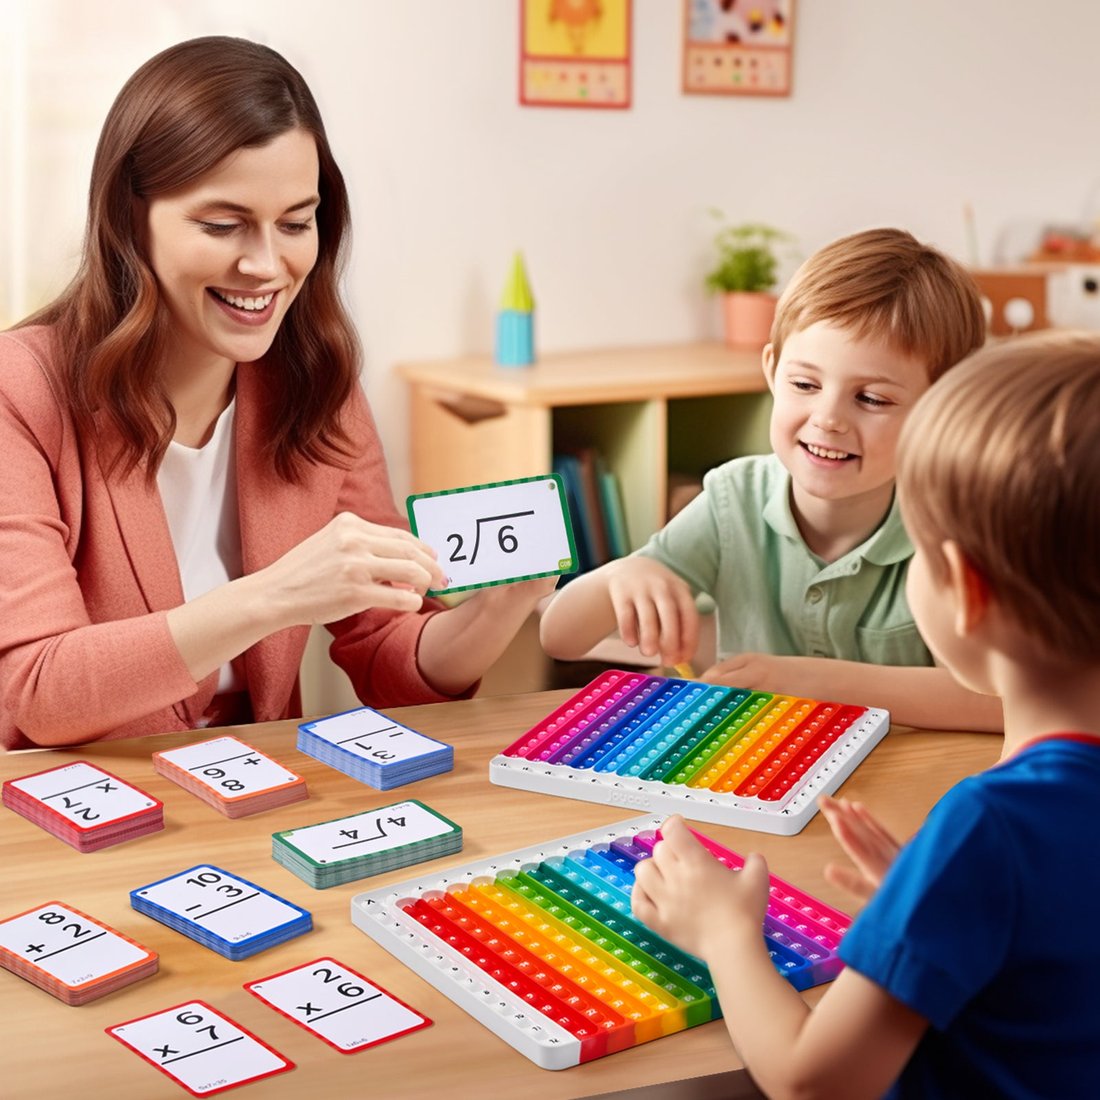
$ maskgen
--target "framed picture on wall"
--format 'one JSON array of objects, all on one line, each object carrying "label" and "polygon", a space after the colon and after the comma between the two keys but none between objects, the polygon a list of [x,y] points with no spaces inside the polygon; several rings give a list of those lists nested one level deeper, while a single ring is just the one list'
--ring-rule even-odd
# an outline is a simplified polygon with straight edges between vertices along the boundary
[{"label": "framed picture on wall", "polygon": [[521,0],[520,103],[530,106],[558,106],[627,109],[631,102],[631,0]]},{"label": "framed picture on wall", "polygon": [[688,94],[778,96],[788,96],[791,91],[793,16],[794,0],[684,0],[683,91]]}]

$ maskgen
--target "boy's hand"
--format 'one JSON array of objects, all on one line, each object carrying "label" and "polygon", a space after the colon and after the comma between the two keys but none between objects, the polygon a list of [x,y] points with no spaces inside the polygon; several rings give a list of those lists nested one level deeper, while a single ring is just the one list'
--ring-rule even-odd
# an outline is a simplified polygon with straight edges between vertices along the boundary
[{"label": "boy's hand", "polygon": [[673,815],[662,825],[662,838],[656,846],[652,857],[636,864],[632,902],[633,914],[655,931],[689,953],[703,959],[713,958],[732,937],[745,936],[752,942],[760,941],[768,896],[768,871],[764,858],[754,853],[746,858],[743,870],[734,872],[720,864],[691,833],[681,816]]},{"label": "boy's hand", "polygon": [[776,693],[790,693],[796,689],[801,695],[814,698],[829,698],[827,679],[828,664],[824,659],[754,653],[741,653],[718,662],[705,671],[699,678],[704,681],[722,685]]},{"label": "boy's hand", "polygon": [[873,895],[899,852],[901,845],[870,813],[861,803],[822,795],[818,799],[818,805],[838,842],[856,865],[857,870],[830,862],[824,869],[826,879],[865,902]]},{"label": "boy's hand", "polygon": [[631,556],[615,563],[609,569],[607,590],[621,638],[626,644],[637,647],[645,657],[660,657],[661,663],[671,666],[692,659],[698,644],[699,619],[693,596],[687,583],[658,562],[639,556]]}]

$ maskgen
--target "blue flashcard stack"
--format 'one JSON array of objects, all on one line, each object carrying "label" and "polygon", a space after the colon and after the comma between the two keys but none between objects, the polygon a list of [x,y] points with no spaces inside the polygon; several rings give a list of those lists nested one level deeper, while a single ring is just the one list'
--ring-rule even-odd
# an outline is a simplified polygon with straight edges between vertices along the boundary
[{"label": "blue flashcard stack", "polygon": [[233,961],[239,961],[312,930],[311,913],[246,880],[213,865],[204,863],[131,891],[131,907]]},{"label": "blue flashcard stack", "polygon": [[454,761],[453,747],[404,726],[369,707],[362,707],[344,713],[300,724],[297,745],[299,750],[348,775],[379,790],[386,790],[452,770]]}]

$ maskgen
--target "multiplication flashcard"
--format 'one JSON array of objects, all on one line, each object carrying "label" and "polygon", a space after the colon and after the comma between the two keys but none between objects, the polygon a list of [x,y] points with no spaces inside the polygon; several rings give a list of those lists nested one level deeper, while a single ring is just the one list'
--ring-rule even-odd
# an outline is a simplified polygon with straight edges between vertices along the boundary
[{"label": "multiplication flashcard", "polygon": [[170,750],[154,753],[152,758],[154,769],[229,817],[236,818],[308,798],[305,780],[267,755],[235,738],[225,736]]},{"label": "multiplication flashcard", "polygon": [[107,1028],[106,1032],[196,1096],[202,1097],[293,1069],[296,1065],[247,1030],[200,1000],[195,1000]]},{"label": "multiplication flashcard", "polygon": [[156,973],[158,965],[157,954],[84,913],[58,901],[50,901],[25,912],[0,921],[0,965],[70,1005],[80,1005]]},{"label": "multiplication flashcard", "polygon": [[2,792],[3,804],[80,851],[87,852],[163,829],[163,804],[147,793],[99,767],[84,761],[77,761],[4,782]]},{"label": "multiplication flashcard", "polygon": [[558,475],[551,474],[407,497],[407,508],[412,532],[436,551],[440,565],[449,582],[446,593],[576,571],[578,559],[563,483]]},{"label": "multiplication flashcard", "polygon": [[352,1053],[430,1026],[432,1021],[357,972],[329,957],[324,957],[261,980],[245,983],[244,988],[279,1012],[343,1053]]},{"label": "multiplication flashcard", "polygon": [[134,909],[161,922],[230,959],[239,960],[311,930],[312,918],[310,913],[249,881],[209,864],[201,864],[130,892],[131,904]]}]

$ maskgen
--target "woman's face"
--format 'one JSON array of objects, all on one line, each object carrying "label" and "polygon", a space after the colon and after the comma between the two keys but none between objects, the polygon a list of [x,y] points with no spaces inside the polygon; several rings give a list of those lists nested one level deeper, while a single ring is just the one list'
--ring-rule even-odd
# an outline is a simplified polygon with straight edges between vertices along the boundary
[{"label": "woman's face", "polygon": [[268,350],[285,315],[317,260],[318,154],[313,136],[295,128],[258,147],[238,149],[193,183],[147,201],[148,256],[170,316],[173,329],[168,352],[170,373],[189,375],[212,366],[255,361]]}]

